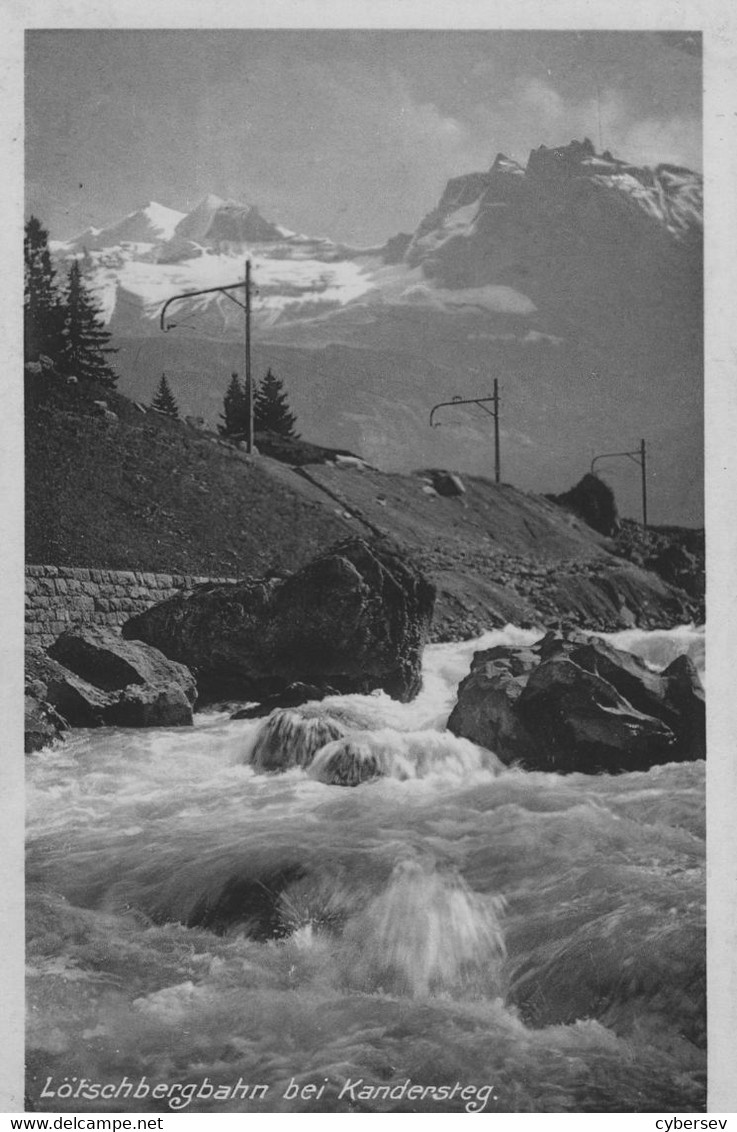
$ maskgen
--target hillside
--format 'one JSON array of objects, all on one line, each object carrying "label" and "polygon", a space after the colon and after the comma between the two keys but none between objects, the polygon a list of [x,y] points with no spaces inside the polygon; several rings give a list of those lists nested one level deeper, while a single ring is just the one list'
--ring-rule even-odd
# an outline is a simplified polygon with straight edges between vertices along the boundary
[{"label": "hillside", "polygon": [[703,604],[614,553],[613,544],[543,497],[464,475],[462,494],[445,496],[434,489],[431,475],[387,473],[345,462],[314,463],[297,469],[263,455],[250,456],[214,434],[155,414],[121,396],[81,386],[62,387],[46,377],[28,378],[26,423],[27,562],[224,576],[290,571],[350,532],[389,539],[411,551],[440,591],[433,635],[439,639],[472,635],[486,626],[508,623],[547,625],[565,622],[609,630],[634,624],[665,625],[703,617]]}]

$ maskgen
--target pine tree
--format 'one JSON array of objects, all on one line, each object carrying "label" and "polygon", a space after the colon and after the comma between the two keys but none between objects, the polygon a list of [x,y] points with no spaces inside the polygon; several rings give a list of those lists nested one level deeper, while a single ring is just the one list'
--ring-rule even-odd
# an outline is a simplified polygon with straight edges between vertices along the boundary
[{"label": "pine tree", "polygon": [[296,416],[289,410],[288,399],[281,380],[275,376],[269,368],[263,381],[257,388],[254,400],[254,431],[270,431],[289,438],[298,439],[299,435],[295,430]]},{"label": "pine tree", "polygon": [[64,315],[62,300],[57,287],[48,244],[48,233],[36,217],[31,216],[25,227],[24,251],[24,344],[26,361],[36,361],[40,355],[48,356],[56,364],[62,352],[62,331]]},{"label": "pine tree", "polygon": [[75,259],[69,270],[63,334],[64,342],[59,368],[65,373],[84,379],[93,380],[109,388],[114,388],[117,376],[105,356],[118,351],[109,345],[111,335],[103,326],[100,311],[85,285],[79,263]]},{"label": "pine tree", "polygon": [[221,415],[224,424],[218,426],[218,431],[223,437],[240,436],[247,434],[248,428],[248,408],[245,390],[239,381],[237,373],[232,373],[230,384],[224,398],[223,405],[224,411]]},{"label": "pine tree", "polygon": [[151,404],[152,408],[163,414],[176,419],[179,419],[179,408],[169,386],[165,373],[162,373],[161,379],[155,396]]}]

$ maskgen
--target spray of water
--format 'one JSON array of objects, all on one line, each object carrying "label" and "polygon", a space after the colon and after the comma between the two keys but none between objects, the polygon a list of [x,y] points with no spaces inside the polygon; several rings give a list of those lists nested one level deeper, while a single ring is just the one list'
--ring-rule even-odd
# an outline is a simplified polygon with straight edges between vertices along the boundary
[{"label": "spray of water", "polygon": [[351,924],[346,934],[353,984],[363,988],[416,997],[452,992],[461,993],[473,990],[490,998],[499,993],[502,964],[505,952],[501,921],[503,901],[498,898],[483,898],[472,892],[460,876],[452,872],[439,872],[432,859],[407,858],[395,866],[387,886]]}]

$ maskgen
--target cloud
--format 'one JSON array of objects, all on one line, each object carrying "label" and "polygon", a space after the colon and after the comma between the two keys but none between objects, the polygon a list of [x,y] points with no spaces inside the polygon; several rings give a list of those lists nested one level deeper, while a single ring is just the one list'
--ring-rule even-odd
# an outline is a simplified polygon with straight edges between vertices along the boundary
[{"label": "cloud", "polygon": [[541,114],[546,121],[556,121],[565,115],[565,105],[563,99],[551,86],[536,78],[532,78],[525,83],[522,89],[520,101],[530,107],[537,113]]},{"label": "cloud", "polygon": [[608,149],[617,156],[637,164],[656,165],[662,162],[681,164],[697,169],[701,169],[701,125],[698,117],[685,114],[643,116],[629,101],[625,91],[593,85],[590,96],[576,99],[565,98],[552,82],[529,76],[519,80],[510,98],[495,106],[484,103],[476,106],[473,116],[476,132],[490,139],[495,146],[524,163],[530,150],[540,145],[555,146],[588,136],[599,150]]},{"label": "cloud", "polygon": [[648,118],[632,124],[622,139],[622,147],[628,159],[636,163],[656,164],[661,162],[684,165],[691,168],[701,168],[701,151],[702,141],[700,124],[692,119],[676,117],[668,119]]},{"label": "cloud", "polygon": [[[434,102],[416,100],[405,79],[395,72],[391,77],[389,88],[386,93],[384,107],[397,107],[396,117],[389,112],[387,117],[395,123],[396,140],[406,148],[424,150],[429,146],[439,147],[441,157],[463,151],[471,139],[468,125],[459,118],[442,112]],[[387,113],[380,105],[379,111],[383,115]]]}]

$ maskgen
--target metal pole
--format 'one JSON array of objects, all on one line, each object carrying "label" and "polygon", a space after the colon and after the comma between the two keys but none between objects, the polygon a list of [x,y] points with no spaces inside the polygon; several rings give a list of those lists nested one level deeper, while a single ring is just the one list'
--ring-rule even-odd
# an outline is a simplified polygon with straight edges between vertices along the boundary
[{"label": "metal pole", "polygon": [[643,528],[647,529],[648,524],[647,513],[647,497],[646,474],[646,443],[644,439],[641,439],[640,453],[641,457],[642,481],[642,499],[643,521]]},{"label": "metal pole", "polygon": [[495,481],[498,485],[500,481],[500,448],[499,425],[499,402],[498,379],[494,378],[494,428],[495,450]]},{"label": "metal pole", "polygon": [[251,264],[250,260],[246,260],[245,269],[245,391],[247,411],[247,427],[246,444],[248,454],[253,452],[253,400],[251,366],[250,319],[251,319],[250,300],[251,295],[250,278]]}]

